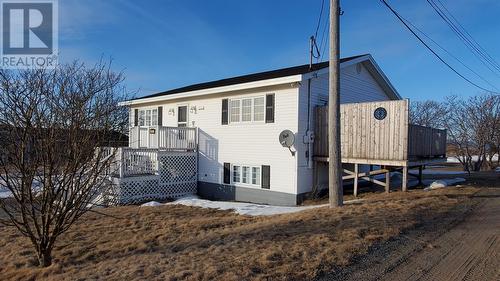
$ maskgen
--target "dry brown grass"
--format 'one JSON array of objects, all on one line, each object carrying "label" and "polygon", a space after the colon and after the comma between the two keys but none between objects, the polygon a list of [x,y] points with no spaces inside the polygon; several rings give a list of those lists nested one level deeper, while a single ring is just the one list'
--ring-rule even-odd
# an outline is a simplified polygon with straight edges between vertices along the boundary
[{"label": "dry brown grass", "polygon": [[85,279],[116,280],[160,279],[167,280],[258,280],[264,279],[293,280],[311,278],[336,266],[346,265],[353,256],[364,253],[373,242],[385,240],[425,219],[440,217],[458,204],[465,202],[476,189],[468,187],[439,190],[430,192],[414,191],[407,193],[395,192],[388,195],[378,194],[357,205],[350,205],[340,209],[319,208],[298,213],[268,217],[255,217],[241,216],[231,212],[180,206],[144,207],[125,207],[109,208],[101,211],[118,218],[91,213],[87,215],[65,235],[60,240],[54,252],[54,265],[45,269],[36,268],[31,260],[32,251],[27,240],[19,235],[12,228],[0,227],[0,279],[81,280]]}]

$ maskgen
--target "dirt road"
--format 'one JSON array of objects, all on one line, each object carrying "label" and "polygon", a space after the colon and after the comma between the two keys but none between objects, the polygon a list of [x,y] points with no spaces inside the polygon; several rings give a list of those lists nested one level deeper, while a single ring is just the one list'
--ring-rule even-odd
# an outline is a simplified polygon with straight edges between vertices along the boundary
[{"label": "dirt road", "polygon": [[329,276],[324,276],[322,280],[469,280],[500,280],[500,189],[496,188],[481,190],[474,198],[471,206],[457,211],[449,217],[435,222],[427,222],[417,229],[381,245],[374,247],[367,256],[361,257],[350,267],[337,270]]}]

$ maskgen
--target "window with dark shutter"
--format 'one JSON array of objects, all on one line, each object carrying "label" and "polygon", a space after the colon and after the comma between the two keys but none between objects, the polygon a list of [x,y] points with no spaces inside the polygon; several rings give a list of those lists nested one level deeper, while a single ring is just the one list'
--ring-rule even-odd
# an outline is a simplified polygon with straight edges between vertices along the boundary
[{"label": "window with dark shutter", "polygon": [[261,187],[264,189],[270,189],[270,166],[266,165],[262,165],[262,182]]},{"label": "window with dark shutter", "polygon": [[162,126],[162,108],[164,107],[160,106],[158,108],[158,120],[157,124],[158,126]]},{"label": "window with dark shutter", "polygon": [[228,123],[228,99],[223,99],[222,102],[222,121],[222,125],[227,125]]},{"label": "window with dark shutter", "polygon": [[136,109],[134,111],[134,126],[137,127],[138,125],[139,115],[139,111],[140,110]]},{"label": "window with dark shutter", "polygon": [[230,182],[231,170],[230,172],[231,167],[230,163],[224,163],[223,177],[223,183],[226,184],[230,184]]},{"label": "window with dark shutter", "polygon": [[267,94],[266,97],[266,123],[274,123],[275,117],[274,118],[275,112],[275,94]]}]

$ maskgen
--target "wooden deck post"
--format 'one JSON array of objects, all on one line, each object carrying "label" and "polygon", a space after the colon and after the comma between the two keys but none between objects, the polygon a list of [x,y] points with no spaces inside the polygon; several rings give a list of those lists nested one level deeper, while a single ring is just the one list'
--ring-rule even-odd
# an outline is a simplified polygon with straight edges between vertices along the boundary
[{"label": "wooden deck post", "polygon": [[407,191],[408,175],[408,166],[403,166],[402,174],[403,172],[402,179],[402,191],[405,192]]},{"label": "wooden deck post", "polygon": [[387,171],[385,174],[385,192],[388,193],[389,193],[390,189],[390,170],[386,167],[384,168],[388,170]]},{"label": "wooden deck post", "polygon": [[423,167],[421,164],[419,167],[418,184],[419,186],[423,185]]},{"label": "wooden deck post", "polygon": [[353,193],[355,197],[357,197],[358,191],[358,184],[359,168],[359,164],[356,163],[354,167],[355,168],[354,171],[355,175],[354,176],[354,186]]}]

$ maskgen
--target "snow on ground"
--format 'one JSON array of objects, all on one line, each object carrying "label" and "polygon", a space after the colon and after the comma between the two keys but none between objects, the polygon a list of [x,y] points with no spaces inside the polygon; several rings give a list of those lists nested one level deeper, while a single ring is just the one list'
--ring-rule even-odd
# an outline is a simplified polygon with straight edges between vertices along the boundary
[{"label": "snow on ground", "polygon": [[424,184],[429,186],[423,189],[427,191],[442,188],[444,188],[448,186],[451,186],[467,181],[463,178],[455,178],[453,179],[442,179],[433,181],[431,180],[424,180]]},{"label": "snow on ground", "polygon": [[158,202],[154,201],[151,201],[140,205],[140,207],[152,207],[161,206],[162,204]]},{"label": "snow on ground", "polygon": [[[460,163],[457,157],[447,157],[447,162],[450,163]],[[477,162],[479,158],[479,156],[475,155],[472,156],[472,161],[475,162]],[[496,154],[493,157],[493,161],[497,161],[497,160],[499,156],[500,155]]]},{"label": "snow on ground", "polygon": [[494,170],[497,172],[500,172],[500,167],[498,167]]},{"label": "snow on ground", "polygon": [[[238,202],[218,201],[214,201],[202,199],[196,196],[188,196],[179,199],[173,202],[167,203],[164,205],[179,205],[190,206],[223,210],[232,210],[240,215],[261,216],[265,216],[281,214],[293,213],[316,208],[329,206],[327,204],[308,206],[287,207],[283,206],[264,205],[258,204]],[[151,201],[140,206],[158,206],[163,204],[153,201]],[[362,201],[362,199],[353,200],[345,201],[344,204],[350,204]]]}]

